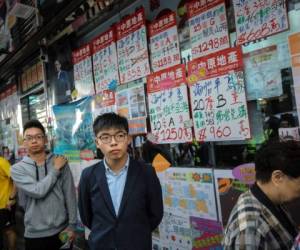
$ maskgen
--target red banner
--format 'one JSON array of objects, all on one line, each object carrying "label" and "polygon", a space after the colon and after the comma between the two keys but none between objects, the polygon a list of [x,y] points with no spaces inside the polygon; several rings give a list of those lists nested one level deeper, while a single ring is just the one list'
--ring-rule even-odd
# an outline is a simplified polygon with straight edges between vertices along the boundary
[{"label": "red banner", "polygon": [[168,14],[164,16],[163,16],[157,20],[153,21],[149,26],[149,35],[152,36],[153,36],[173,26],[176,26],[176,16],[175,12],[172,12]]},{"label": "red banner", "polygon": [[222,0],[195,0],[193,1],[188,3],[187,6],[188,18],[190,18],[197,15],[202,12],[214,6],[219,4],[220,3],[225,2]]},{"label": "red banner", "polygon": [[144,25],[145,25],[145,15],[144,10],[145,9],[141,8],[131,15],[130,15],[122,20],[117,24],[117,38],[118,40],[139,29]]},{"label": "red banner", "polygon": [[72,53],[72,58],[73,64],[76,64],[85,59],[86,59],[86,58],[91,56],[91,48],[90,44],[87,44],[78,49],[73,52]]},{"label": "red banner", "polygon": [[230,48],[211,54],[207,56],[196,59],[188,63],[188,83],[192,84],[197,82],[197,81],[209,78],[212,78],[216,76],[225,74],[230,71],[243,69],[242,51],[240,46],[234,48]]},{"label": "red banner", "polygon": [[147,92],[150,93],[156,92],[164,89],[169,88],[180,86],[182,83],[186,83],[186,79],[185,66],[182,64],[181,64],[153,73],[147,77]]},{"label": "red banner", "polygon": [[106,47],[115,40],[115,36],[114,29],[112,28],[101,34],[93,40],[92,45],[92,49],[93,53],[97,52]]}]

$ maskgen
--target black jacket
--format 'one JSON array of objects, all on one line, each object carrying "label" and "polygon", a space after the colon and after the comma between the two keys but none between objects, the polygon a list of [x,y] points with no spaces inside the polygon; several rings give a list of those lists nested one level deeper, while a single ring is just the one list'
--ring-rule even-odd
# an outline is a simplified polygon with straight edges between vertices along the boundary
[{"label": "black jacket", "polygon": [[126,182],[118,216],[115,213],[105,173],[105,167],[103,161],[92,166],[84,170],[82,174],[79,186],[79,210],[82,222],[86,226],[91,229],[91,233],[89,237],[89,245],[91,250],[106,250],[110,249],[119,250],[152,250],[152,232],[159,224],[163,216],[163,211],[162,190],[157,176],[153,167],[146,166],[130,158]]}]

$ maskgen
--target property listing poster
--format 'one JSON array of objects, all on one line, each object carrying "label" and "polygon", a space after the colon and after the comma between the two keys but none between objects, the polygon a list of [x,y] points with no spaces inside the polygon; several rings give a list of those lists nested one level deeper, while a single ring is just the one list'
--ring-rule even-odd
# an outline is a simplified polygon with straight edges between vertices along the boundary
[{"label": "property listing poster", "polygon": [[93,78],[92,67],[92,63],[91,54],[92,56],[91,46],[88,44],[84,46],[73,52],[72,53],[72,58],[74,69],[74,75],[75,87],[78,92],[78,97],[82,97],[89,96],[93,95],[95,93],[94,88]]},{"label": "property listing poster", "polygon": [[146,121],[146,108],[144,84],[133,84],[133,86],[126,88],[117,90],[116,95],[116,99],[117,113],[127,118],[129,123],[129,134],[133,135],[134,134],[142,134],[147,132]]},{"label": "property listing poster", "polygon": [[272,46],[268,47],[257,50],[244,54],[243,55],[244,66],[247,91],[247,100],[255,100],[259,98],[267,98],[276,97],[280,96],[283,92],[282,87],[281,70],[278,56],[277,45]]},{"label": "property listing poster", "polygon": [[289,25],[288,22],[286,0],[260,1],[249,1],[233,0],[234,12],[235,16],[235,20],[237,35],[237,44],[241,45],[242,44],[249,42],[281,32],[288,29]]},{"label": "property listing poster", "polygon": [[176,65],[180,63],[180,49],[177,29],[176,22],[176,12],[172,12],[156,20],[149,25],[150,46],[151,56],[151,62],[152,68],[154,72]]},{"label": "property listing poster", "polygon": [[241,48],[237,47],[224,50],[189,62],[188,67],[190,87],[190,95],[196,140],[201,141],[214,141],[237,140],[242,140],[250,137],[250,132],[247,107],[245,95],[245,87],[242,69],[242,55]]},{"label": "property listing poster", "polygon": [[193,59],[201,57],[230,47],[228,31],[225,4],[223,0],[195,0],[188,3],[188,16],[189,20],[190,36],[192,51],[192,57]]},{"label": "property listing poster", "polygon": [[93,54],[93,70],[95,82],[96,94],[104,90],[110,89],[112,85],[116,86],[119,85],[119,81],[118,64],[116,46],[114,30],[113,27],[93,40],[92,44]]},{"label": "property listing poster", "polygon": [[164,203],[164,216],[162,222],[158,228],[153,234],[153,245],[152,249],[171,250],[176,250],[221,249],[220,245],[222,228],[218,220],[217,209],[216,205],[212,171],[211,169],[191,168],[170,168],[163,172],[158,174],[162,186]]},{"label": "property listing poster", "polygon": [[58,105],[53,106],[54,122],[54,139],[55,143],[54,148],[54,154],[62,154],[68,157],[70,162],[79,162],[82,160],[88,160],[94,158],[93,152],[95,151],[94,137],[92,128],[93,120],[91,109],[91,105],[92,97],[87,97],[78,101],[66,104]]},{"label": "property listing poster", "polygon": [[147,88],[149,112],[151,127],[151,132],[155,137],[156,143],[179,143],[192,141],[192,129],[184,125],[191,120],[190,116],[186,81],[185,70],[185,66],[181,64],[149,75],[147,79]]},{"label": "property listing poster", "polygon": [[116,113],[116,109],[115,92],[110,90],[105,90],[94,96],[94,109],[92,113],[95,119],[98,115],[106,114],[104,113],[109,113],[113,112]]},{"label": "property listing poster", "polygon": [[144,77],[150,73],[150,68],[148,55],[146,30],[144,9],[142,8],[131,15],[125,18],[120,22],[116,25],[117,33],[117,51],[119,67],[120,83],[125,83]]}]

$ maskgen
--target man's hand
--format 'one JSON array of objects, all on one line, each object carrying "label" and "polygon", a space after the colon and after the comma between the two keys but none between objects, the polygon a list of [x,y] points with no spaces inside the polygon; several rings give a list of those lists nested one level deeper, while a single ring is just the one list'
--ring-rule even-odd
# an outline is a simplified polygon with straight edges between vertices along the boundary
[{"label": "man's hand", "polygon": [[54,167],[56,170],[60,170],[64,167],[67,162],[67,161],[66,157],[60,155],[56,155],[55,157],[54,155],[53,163]]},{"label": "man's hand", "polygon": [[61,234],[66,233],[68,234],[68,239],[71,243],[72,242],[75,240],[76,236],[75,232],[71,229],[69,228],[67,228],[61,232]]}]

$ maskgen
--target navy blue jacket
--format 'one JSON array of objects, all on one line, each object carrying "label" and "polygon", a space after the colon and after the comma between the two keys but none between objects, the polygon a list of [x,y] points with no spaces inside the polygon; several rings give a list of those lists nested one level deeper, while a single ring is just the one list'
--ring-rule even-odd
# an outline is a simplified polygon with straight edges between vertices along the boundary
[{"label": "navy blue jacket", "polygon": [[160,183],[153,167],[144,165],[130,158],[128,172],[123,195],[118,215],[116,215],[113,205],[105,173],[105,167],[102,161],[84,170],[82,174],[79,186],[79,210],[82,222],[86,226],[92,231],[89,237],[89,244],[90,250],[152,250],[152,238],[151,233],[159,224],[163,216],[163,209],[162,192]]}]

